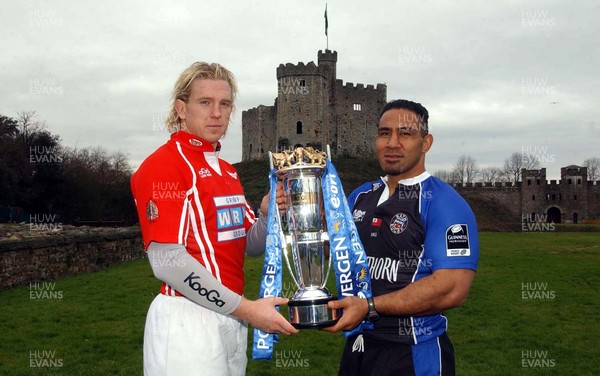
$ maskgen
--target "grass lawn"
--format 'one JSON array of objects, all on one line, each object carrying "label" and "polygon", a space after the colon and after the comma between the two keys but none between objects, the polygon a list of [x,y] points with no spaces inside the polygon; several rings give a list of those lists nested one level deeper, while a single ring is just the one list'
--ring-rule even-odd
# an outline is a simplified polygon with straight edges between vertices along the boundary
[{"label": "grass lawn", "polygon": [[[480,266],[469,299],[463,307],[449,311],[449,334],[455,345],[458,375],[600,375],[597,342],[599,331],[600,235],[595,233],[482,233],[481,238],[481,253]],[[0,375],[141,375],[143,329],[147,308],[161,284],[153,277],[147,261],[142,260],[121,265],[102,271],[0,292]],[[341,334],[335,335],[314,330],[305,330],[293,337],[281,337],[272,361],[249,361],[248,375],[335,375],[344,340]],[[246,295],[252,298],[257,295],[259,276],[262,270],[262,258],[248,259],[246,267],[247,283]],[[284,291],[293,289],[288,282],[284,282]]]}]

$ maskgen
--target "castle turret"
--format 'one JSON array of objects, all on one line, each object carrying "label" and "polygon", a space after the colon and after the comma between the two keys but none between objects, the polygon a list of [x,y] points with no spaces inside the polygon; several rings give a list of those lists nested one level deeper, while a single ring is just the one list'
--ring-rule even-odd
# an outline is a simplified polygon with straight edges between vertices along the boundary
[{"label": "castle turret", "polygon": [[336,73],[337,53],[336,51],[326,50],[325,51],[319,50],[318,53],[318,64],[319,68],[322,68],[324,72],[332,83],[336,81]]}]

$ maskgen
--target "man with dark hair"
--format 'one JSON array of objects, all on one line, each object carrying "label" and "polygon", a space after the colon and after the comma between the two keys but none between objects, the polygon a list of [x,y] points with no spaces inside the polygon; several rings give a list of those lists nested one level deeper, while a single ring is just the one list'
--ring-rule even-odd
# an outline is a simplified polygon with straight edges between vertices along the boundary
[{"label": "man with dark hair", "polygon": [[479,249],[476,222],[471,209],[452,187],[428,173],[425,168],[425,155],[432,147],[433,137],[428,131],[428,112],[421,104],[405,100],[396,100],[388,103],[383,109],[377,129],[376,150],[379,163],[386,176],[362,185],[349,196],[349,204],[362,242],[368,257],[373,295],[372,299],[349,297],[329,303],[331,308],[343,310],[343,316],[337,324],[324,330],[332,332],[351,329],[364,320],[374,321],[374,329],[348,339],[344,350],[339,375],[454,375],[454,353],[452,344],[446,333],[447,320],[442,311],[464,304],[477,268]]}]

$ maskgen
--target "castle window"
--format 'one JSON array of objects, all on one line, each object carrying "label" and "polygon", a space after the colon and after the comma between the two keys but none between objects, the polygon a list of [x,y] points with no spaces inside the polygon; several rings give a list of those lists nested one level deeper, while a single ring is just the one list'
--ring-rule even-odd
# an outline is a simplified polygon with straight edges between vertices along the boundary
[{"label": "castle window", "polygon": [[287,139],[280,139],[278,143],[278,149],[279,151],[288,150],[289,148],[289,140]]},{"label": "castle window", "polygon": [[577,195],[574,195],[574,198],[572,199],[577,200]]},{"label": "castle window", "polygon": [[537,179],[537,183],[536,181],[537,185],[540,185],[540,179]]},{"label": "castle window", "polygon": [[531,185],[531,181],[529,178],[527,181],[527,185],[530,186]]},{"label": "castle window", "polygon": [[362,105],[360,104],[354,104],[353,107],[354,111],[361,111],[362,109]]},{"label": "castle window", "polygon": [[301,87],[305,87],[306,85],[306,83],[304,79],[301,79],[300,81],[300,85]]},{"label": "castle window", "polygon": [[550,200],[550,194],[546,194],[546,201]]},{"label": "castle window", "polygon": [[552,200],[556,200],[556,195],[554,194],[552,194]]},{"label": "castle window", "polygon": [[568,184],[572,184],[572,181],[570,177],[568,180]]},{"label": "castle window", "polygon": [[581,178],[578,178],[577,183],[579,185],[581,185]]},{"label": "castle window", "polygon": [[562,200],[562,195],[560,192],[558,195],[558,199],[561,200]]},{"label": "castle window", "polygon": [[252,144],[250,144],[249,147],[250,154],[252,154]]},{"label": "castle window", "polygon": [[302,131],[302,122],[300,121],[299,120],[296,124],[296,134],[300,134],[304,133]]},{"label": "castle window", "polygon": [[535,195],[532,195],[532,200],[535,201]]}]

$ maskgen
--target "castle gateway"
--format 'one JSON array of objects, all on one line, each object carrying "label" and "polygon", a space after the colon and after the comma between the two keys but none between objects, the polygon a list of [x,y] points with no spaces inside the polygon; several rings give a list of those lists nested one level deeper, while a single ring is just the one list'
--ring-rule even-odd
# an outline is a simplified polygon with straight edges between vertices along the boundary
[{"label": "castle gateway", "polygon": [[387,88],[385,84],[370,85],[346,83],[336,77],[337,51],[319,50],[317,66],[312,61],[307,64],[301,62],[296,65],[289,63],[279,65],[276,72],[278,87],[278,93],[273,106],[262,105],[242,112],[243,151],[242,160],[254,160],[266,158],[269,151],[273,152],[290,149],[300,146],[310,146],[322,150],[329,144],[333,156],[373,156],[376,133],[375,129],[379,114],[387,100]]}]

